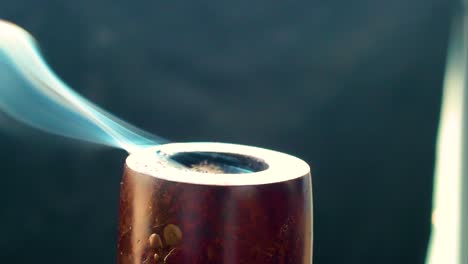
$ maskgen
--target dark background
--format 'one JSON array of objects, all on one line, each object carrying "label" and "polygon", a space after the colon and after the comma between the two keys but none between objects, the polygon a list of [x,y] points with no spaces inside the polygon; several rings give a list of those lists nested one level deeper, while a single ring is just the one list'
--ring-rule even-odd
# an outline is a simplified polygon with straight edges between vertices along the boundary
[{"label": "dark background", "polygon": [[[452,2],[447,0],[339,1],[296,0],[288,1],[264,0],[211,1],[207,0],[109,1],[59,1],[45,0],[13,1],[1,0],[0,18],[10,20],[26,28],[37,38],[48,61],[62,78],[84,96],[138,126],[174,141],[221,141],[261,146],[297,155],[312,164],[315,223],[314,264],[343,263],[423,263],[429,238],[434,152]],[[57,137],[30,129],[1,116],[0,147],[1,184],[0,199],[0,263],[115,263],[119,182],[125,156],[124,152]]]}]

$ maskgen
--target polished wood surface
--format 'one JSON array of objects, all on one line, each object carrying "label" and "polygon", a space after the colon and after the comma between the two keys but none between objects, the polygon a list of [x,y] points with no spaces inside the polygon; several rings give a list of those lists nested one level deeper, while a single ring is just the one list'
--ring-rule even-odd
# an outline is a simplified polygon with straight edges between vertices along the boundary
[{"label": "polished wood surface", "polygon": [[[312,214],[311,183],[310,174],[293,180],[269,184],[246,186],[227,186],[197,185],[163,180],[136,172],[126,167],[122,178],[118,246],[118,264],[172,263],[185,264],[230,263],[237,264],[248,263],[257,264],[270,263],[287,264],[310,264],[312,260]],[[240,174],[239,177],[255,177],[255,174]]]}]

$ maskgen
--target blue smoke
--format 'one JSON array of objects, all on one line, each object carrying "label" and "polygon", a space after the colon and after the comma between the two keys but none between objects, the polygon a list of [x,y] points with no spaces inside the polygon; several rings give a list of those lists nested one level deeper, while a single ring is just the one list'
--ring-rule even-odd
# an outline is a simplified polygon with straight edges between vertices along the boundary
[{"label": "blue smoke", "polygon": [[29,33],[14,24],[0,20],[0,109],[15,119],[41,130],[67,137],[120,148],[132,152],[138,149],[167,142],[167,140],[141,130],[105,111],[76,93],[53,72],[42,57],[35,40]]}]

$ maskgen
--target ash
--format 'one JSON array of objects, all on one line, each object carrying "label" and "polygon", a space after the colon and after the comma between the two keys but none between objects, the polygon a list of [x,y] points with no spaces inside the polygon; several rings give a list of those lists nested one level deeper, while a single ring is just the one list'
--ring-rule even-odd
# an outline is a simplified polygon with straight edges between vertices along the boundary
[{"label": "ash", "polygon": [[205,160],[201,162],[200,163],[192,165],[190,168],[191,169],[198,172],[207,173],[217,173],[215,174],[225,173],[225,171],[220,166],[210,163],[206,160]]}]

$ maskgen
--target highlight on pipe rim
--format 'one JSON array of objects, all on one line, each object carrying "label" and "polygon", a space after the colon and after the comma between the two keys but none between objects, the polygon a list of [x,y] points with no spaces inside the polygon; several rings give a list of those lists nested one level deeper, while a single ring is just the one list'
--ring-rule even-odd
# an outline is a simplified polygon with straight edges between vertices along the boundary
[{"label": "highlight on pipe rim", "polygon": [[[229,186],[256,185],[287,181],[309,175],[310,171],[309,165],[301,159],[281,152],[255,147],[243,145],[225,143],[205,142],[191,142],[187,143],[170,143],[146,148],[142,150],[131,153],[126,160],[126,165],[128,169],[147,175],[166,180],[171,181],[195,184]],[[235,172],[227,170],[216,170],[205,172],[195,170],[183,165],[188,165],[176,158],[185,153],[207,153],[213,155],[218,154],[233,160],[242,168],[248,170],[249,173]],[[158,153],[164,153],[166,157],[161,157]],[[172,158],[177,161],[173,163]]]}]

